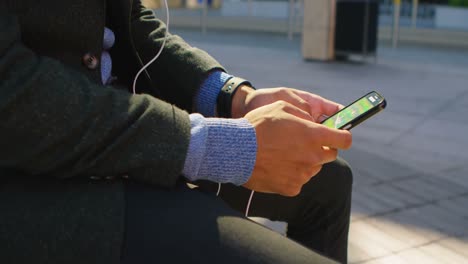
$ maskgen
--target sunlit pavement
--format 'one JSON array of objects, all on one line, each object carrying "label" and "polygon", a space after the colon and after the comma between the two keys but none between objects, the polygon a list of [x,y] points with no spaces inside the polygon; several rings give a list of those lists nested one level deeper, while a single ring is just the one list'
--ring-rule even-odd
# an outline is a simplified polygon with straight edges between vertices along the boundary
[{"label": "sunlit pavement", "polygon": [[[258,87],[270,87],[285,86],[306,90],[345,104],[371,90],[377,90],[388,99],[388,107],[384,112],[352,130],[354,138],[353,148],[340,154],[351,163],[354,173],[354,191],[349,249],[351,263],[468,263],[468,51],[421,47],[401,47],[395,50],[384,44],[380,44],[377,59],[369,58],[365,62],[359,57],[347,62],[312,62],[302,60],[300,52],[300,39],[288,41],[284,35],[208,32],[205,36],[198,31],[172,29],[193,45],[206,50],[216,58],[233,74],[250,80]],[[276,224],[272,228],[284,229],[284,225]]]}]

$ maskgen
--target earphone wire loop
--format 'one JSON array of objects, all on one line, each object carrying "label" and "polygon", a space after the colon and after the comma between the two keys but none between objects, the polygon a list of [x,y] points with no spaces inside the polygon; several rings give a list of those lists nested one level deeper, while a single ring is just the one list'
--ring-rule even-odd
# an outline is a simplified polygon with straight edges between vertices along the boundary
[{"label": "earphone wire loop", "polygon": [[139,77],[142,72],[146,70],[152,63],[158,59],[164,48],[168,35],[170,18],[168,5],[167,0],[164,0],[165,7],[166,13],[166,29],[164,37],[163,42],[157,54],[145,65],[139,70],[135,77],[133,82],[132,89],[133,94],[136,94],[136,84]]}]

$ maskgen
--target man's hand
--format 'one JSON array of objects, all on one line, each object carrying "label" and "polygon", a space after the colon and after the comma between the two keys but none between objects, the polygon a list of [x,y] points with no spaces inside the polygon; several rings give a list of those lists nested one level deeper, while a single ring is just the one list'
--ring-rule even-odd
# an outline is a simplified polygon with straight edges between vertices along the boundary
[{"label": "man's hand", "polygon": [[295,89],[287,88],[274,88],[255,90],[245,85],[240,87],[239,87],[234,96],[232,103],[232,117],[235,118],[243,117],[249,112],[259,107],[281,100],[287,102],[308,113],[313,119],[313,121],[318,122],[323,121],[319,118],[323,115],[330,116],[340,110],[343,106],[326,99],[317,95]]},{"label": "man's hand", "polygon": [[346,149],[351,146],[352,138],[349,131],[331,129],[316,123],[314,117],[306,111],[284,101],[278,101],[258,108],[249,112],[245,117],[255,128],[257,140],[257,154],[256,163],[251,177],[243,187],[260,192],[275,193],[287,196],[295,196],[300,192],[303,185],[319,172],[323,164],[333,161],[337,156],[337,149]]}]

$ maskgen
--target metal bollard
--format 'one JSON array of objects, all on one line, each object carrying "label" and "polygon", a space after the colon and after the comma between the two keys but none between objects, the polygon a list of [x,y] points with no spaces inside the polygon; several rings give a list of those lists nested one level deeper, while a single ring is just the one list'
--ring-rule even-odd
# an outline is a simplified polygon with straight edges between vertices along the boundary
[{"label": "metal bollard", "polygon": [[399,24],[400,16],[401,4],[401,0],[394,0],[394,15],[393,20],[392,39],[392,46],[393,48],[397,48],[398,44],[399,32]]},{"label": "metal bollard", "polygon": [[202,34],[205,35],[206,35],[207,29],[207,22],[208,4],[208,0],[203,0],[202,3],[202,14],[201,18]]},{"label": "metal bollard", "polygon": [[412,24],[411,22],[412,28],[416,28],[417,24],[418,15],[419,1],[420,0],[413,0],[412,13]]},{"label": "metal bollard", "polygon": [[288,39],[291,40],[293,39],[294,30],[295,12],[295,0],[290,0],[289,2],[289,6],[288,23]]}]

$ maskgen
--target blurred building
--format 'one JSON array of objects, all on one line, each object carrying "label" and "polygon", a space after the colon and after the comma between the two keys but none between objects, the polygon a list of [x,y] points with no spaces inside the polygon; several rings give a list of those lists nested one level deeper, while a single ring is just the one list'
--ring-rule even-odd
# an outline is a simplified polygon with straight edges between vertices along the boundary
[{"label": "blurred building", "polygon": [[[330,54],[330,44],[334,41],[333,36],[325,32],[334,28],[332,16],[327,18],[324,14],[328,14],[332,8],[308,8],[309,5],[320,5],[321,0],[167,0],[171,11],[171,22],[174,27],[199,29],[204,33],[211,29],[224,30],[269,32],[280,34],[285,34],[288,38],[313,36],[314,39],[328,40],[319,50],[323,50],[322,54]],[[402,43],[437,46],[468,48],[468,0],[401,0],[400,5],[395,7],[395,0],[328,0],[324,2],[377,2],[377,37],[379,42],[384,41]],[[162,7],[163,0],[141,0],[151,8],[158,9]],[[315,35],[310,29],[319,29],[316,27],[322,27],[320,35]],[[368,43],[364,50],[373,50],[374,43]],[[395,28],[395,11],[399,11],[398,24]],[[311,44],[309,50],[318,50],[318,48]],[[349,13],[342,8],[340,14]],[[203,10],[203,3],[207,3],[207,8]],[[343,15],[337,14],[337,22]],[[313,20],[321,20],[327,23],[316,22]],[[368,29],[373,30],[373,24]],[[346,28],[343,32],[350,32]],[[346,35],[344,39],[350,39]],[[396,28],[398,33],[394,34]]]}]

